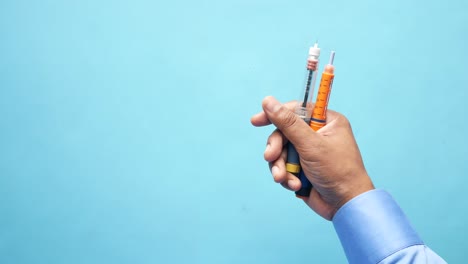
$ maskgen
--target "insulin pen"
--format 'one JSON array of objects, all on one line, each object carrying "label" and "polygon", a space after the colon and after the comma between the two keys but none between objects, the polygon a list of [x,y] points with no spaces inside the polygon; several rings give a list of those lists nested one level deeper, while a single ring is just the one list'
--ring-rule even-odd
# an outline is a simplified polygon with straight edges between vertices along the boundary
[{"label": "insulin pen", "polygon": [[[326,113],[329,99],[332,87],[334,76],[334,68],[333,63],[335,54],[332,50],[329,63],[325,67],[321,79],[317,96],[315,105],[310,120],[310,126],[315,132],[326,125]],[[301,197],[309,197],[312,186],[301,169],[299,177],[302,185],[300,190],[296,191],[296,196]]]},{"label": "insulin pen", "polygon": [[[297,104],[295,110],[295,114],[309,124],[312,110],[311,107],[317,72],[319,62],[320,48],[318,48],[318,43],[315,43],[313,47],[310,47],[308,56],[306,69],[307,69],[305,85],[305,90]],[[287,157],[286,170],[300,179],[302,186],[300,190],[296,192],[296,196],[309,196],[312,186],[303,173],[300,166],[299,156],[293,144],[288,142],[287,149]]]},{"label": "insulin pen", "polygon": [[312,116],[310,120],[310,126],[315,132],[324,126],[325,126],[326,122],[326,113],[329,99],[332,87],[334,76],[334,72],[335,68],[334,68],[333,64],[335,53],[336,52],[332,51],[330,57],[330,61],[325,67],[322,75],[314,109],[312,113]]},{"label": "insulin pen", "polygon": [[[332,87],[334,76],[334,68],[333,64],[335,53],[336,52],[332,51],[330,56],[330,60],[323,71],[320,83],[315,105],[310,120],[310,126],[315,132],[326,125],[326,113],[329,99]],[[312,186],[301,169],[298,174],[294,174],[300,179],[301,183],[301,189],[296,192],[296,196],[301,197],[309,197]],[[289,154],[289,145],[288,147],[288,156]],[[289,162],[289,155],[288,160]]]}]

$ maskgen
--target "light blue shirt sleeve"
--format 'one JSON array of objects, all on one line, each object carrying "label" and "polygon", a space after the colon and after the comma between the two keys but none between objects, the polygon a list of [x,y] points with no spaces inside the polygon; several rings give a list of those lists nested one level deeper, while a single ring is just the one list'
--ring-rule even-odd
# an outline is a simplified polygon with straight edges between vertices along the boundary
[{"label": "light blue shirt sleeve", "polygon": [[402,210],[390,194],[383,190],[371,190],[354,198],[341,207],[337,212],[332,220],[336,231],[343,247],[347,258],[350,264],[371,264],[409,263],[416,264],[420,263],[431,264],[447,263],[426,246],[411,225]]}]

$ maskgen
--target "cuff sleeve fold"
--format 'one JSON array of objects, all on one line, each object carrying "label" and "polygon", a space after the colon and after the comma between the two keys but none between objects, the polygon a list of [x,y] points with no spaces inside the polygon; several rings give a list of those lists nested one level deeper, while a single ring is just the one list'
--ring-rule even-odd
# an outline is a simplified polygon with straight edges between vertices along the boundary
[{"label": "cuff sleeve fold", "polygon": [[352,199],[340,208],[332,220],[336,231],[343,247],[349,263],[377,263],[398,251],[411,246],[424,244],[399,206],[389,193],[383,190],[375,189],[362,194]]}]

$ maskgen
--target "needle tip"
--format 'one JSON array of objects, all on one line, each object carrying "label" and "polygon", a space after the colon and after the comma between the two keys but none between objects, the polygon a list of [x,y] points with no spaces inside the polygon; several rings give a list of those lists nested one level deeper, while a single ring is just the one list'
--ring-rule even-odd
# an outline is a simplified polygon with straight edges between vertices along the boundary
[{"label": "needle tip", "polygon": [[335,55],[335,51],[331,51],[330,59],[329,64],[332,65],[333,65]]}]

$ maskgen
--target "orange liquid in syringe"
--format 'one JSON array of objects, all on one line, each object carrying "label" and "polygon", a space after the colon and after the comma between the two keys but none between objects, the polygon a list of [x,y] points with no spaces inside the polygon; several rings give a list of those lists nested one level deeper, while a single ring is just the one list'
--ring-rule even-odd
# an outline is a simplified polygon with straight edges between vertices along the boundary
[{"label": "orange liquid in syringe", "polygon": [[318,93],[315,105],[313,110],[311,119],[310,123],[310,127],[315,131],[316,131],[325,126],[326,122],[326,114],[334,77],[334,67],[331,65],[327,65],[322,75]]}]

